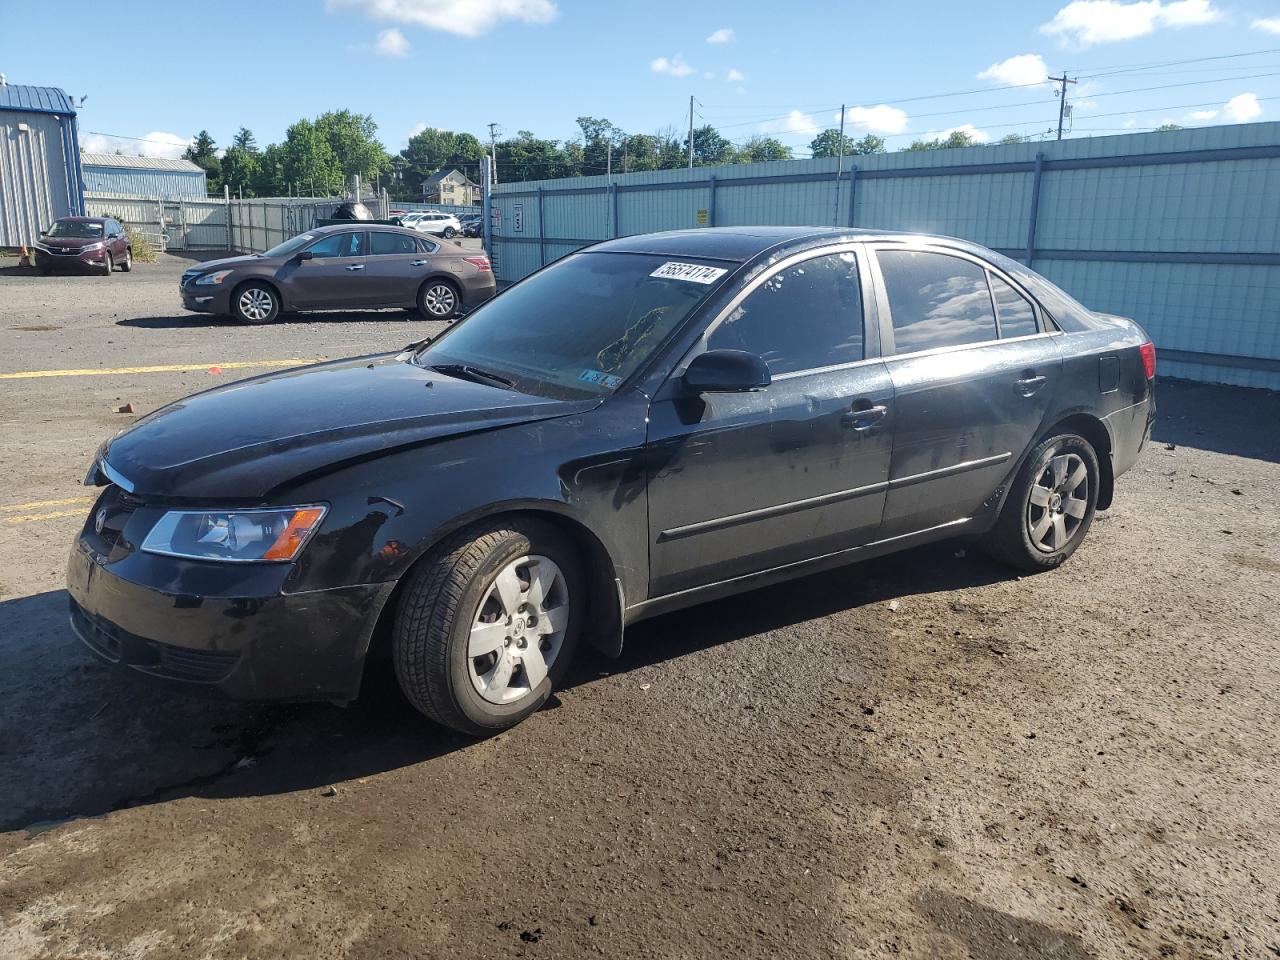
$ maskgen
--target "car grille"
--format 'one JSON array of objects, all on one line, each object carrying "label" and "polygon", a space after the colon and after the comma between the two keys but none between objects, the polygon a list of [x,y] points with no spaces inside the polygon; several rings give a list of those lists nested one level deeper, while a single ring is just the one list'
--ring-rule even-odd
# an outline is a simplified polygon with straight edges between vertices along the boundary
[{"label": "car grille", "polygon": [[[90,514],[84,533],[84,539],[94,552],[111,562],[133,549],[131,545],[123,541],[124,529],[136,509],[144,502],[126,493],[117,486],[111,484]],[[103,518],[102,529],[98,529],[97,519],[100,514]]]},{"label": "car grille", "polygon": [[180,283],[180,287],[184,288],[188,287],[195,278],[200,275],[199,271],[190,270],[184,273],[181,278]]},{"label": "car grille", "polygon": [[239,653],[181,648],[145,639],[130,633],[103,619],[90,614],[71,599],[70,612],[72,624],[83,641],[105,659],[124,664],[154,675],[187,682],[214,683],[224,679],[234,669],[239,659]]},{"label": "car grille", "polygon": [[50,254],[60,256],[77,256],[82,252],[81,248],[67,248],[48,246],[47,250]]}]

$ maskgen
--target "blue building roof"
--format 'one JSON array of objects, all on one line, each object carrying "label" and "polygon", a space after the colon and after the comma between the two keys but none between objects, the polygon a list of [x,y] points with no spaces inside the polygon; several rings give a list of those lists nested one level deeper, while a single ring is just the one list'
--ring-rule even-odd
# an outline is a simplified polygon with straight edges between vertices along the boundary
[{"label": "blue building roof", "polygon": [[76,111],[69,96],[61,88],[6,84],[0,87],[0,110],[42,113],[74,116]]}]

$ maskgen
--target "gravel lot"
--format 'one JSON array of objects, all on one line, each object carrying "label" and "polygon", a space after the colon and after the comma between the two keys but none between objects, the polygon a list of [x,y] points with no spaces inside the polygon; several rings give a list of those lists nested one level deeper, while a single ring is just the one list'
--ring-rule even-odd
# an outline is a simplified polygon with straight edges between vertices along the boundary
[{"label": "gravel lot", "polygon": [[340,356],[403,345],[432,327],[402,312],[309,315],[259,330],[180,312],[175,283],[186,261],[168,256],[127,276],[42,278],[0,263],[0,373],[115,369],[111,374],[0,378],[0,456],[9,478],[0,500],[0,958],[397,957],[903,957],[958,958],[1266,957],[1280,955],[1280,407],[1278,395],[1162,382],[1157,438],[1065,569],[1019,580],[960,543],[941,544],[658,619],[631,630],[620,662],[586,652],[552,705],[515,730],[480,743],[456,739],[422,721],[380,680],[353,706],[262,707],[186,700],[120,680],[83,651],[65,624],[64,557],[88,505],[79,481],[98,442],[136,417],[183,394],[258,371],[231,365]]}]

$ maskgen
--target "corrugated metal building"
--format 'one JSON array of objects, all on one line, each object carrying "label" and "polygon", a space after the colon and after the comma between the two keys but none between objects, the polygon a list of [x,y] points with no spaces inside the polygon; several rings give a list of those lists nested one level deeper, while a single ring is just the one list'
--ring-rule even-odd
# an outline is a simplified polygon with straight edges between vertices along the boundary
[{"label": "corrugated metal building", "polygon": [[189,199],[204,200],[207,196],[206,171],[189,160],[105,154],[81,153],[81,163],[86,191],[96,194],[163,199]]},{"label": "corrugated metal building", "polygon": [[79,163],[76,111],[66,93],[59,88],[0,84],[0,246],[13,247],[32,243],[43,228],[58,217],[83,214],[83,184]]}]

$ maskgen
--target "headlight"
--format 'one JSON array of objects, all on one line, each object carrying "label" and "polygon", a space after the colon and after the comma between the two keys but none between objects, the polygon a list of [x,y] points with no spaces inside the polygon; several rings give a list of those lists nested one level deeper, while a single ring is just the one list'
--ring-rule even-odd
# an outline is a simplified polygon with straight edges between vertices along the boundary
[{"label": "headlight", "polygon": [[197,285],[208,285],[221,284],[226,278],[232,274],[233,270],[221,270],[212,273],[197,277],[194,282]]},{"label": "headlight", "polygon": [[140,548],[145,552],[191,559],[239,562],[290,562],[298,556],[325,516],[328,508],[318,505],[279,508],[213,511],[177,510],[167,512],[151,530]]},{"label": "headlight", "polygon": [[45,244],[38,241],[33,243],[33,248],[46,252],[50,252],[50,248]]},{"label": "headlight", "polygon": [[86,245],[81,248],[82,253],[101,249],[105,246],[103,242],[95,242]]}]

